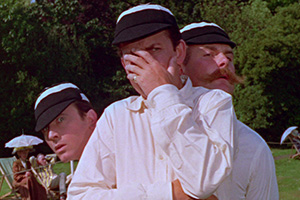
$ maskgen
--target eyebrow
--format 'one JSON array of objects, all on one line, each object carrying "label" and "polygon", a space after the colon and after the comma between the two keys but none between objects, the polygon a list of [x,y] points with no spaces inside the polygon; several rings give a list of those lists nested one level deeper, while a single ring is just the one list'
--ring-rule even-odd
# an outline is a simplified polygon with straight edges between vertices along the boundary
[{"label": "eyebrow", "polygon": [[[204,45],[204,49],[205,48],[209,49],[213,51],[218,51],[218,49],[213,46],[208,46]],[[225,51],[225,54],[233,54],[233,51],[232,50],[229,50]]]},{"label": "eyebrow", "polygon": [[[160,45],[160,43],[159,42],[155,42],[157,43],[153,43],[148,45],[146,44],[145,46],[147,47],[141,48],[136,49],[139,50],[147,51],[158,45]],[[121,51],[123,55],[126,54],[130,54],[128,53],[132,54],[134,53],[130,50],[132,49],[126,49],[125,51]]]},{"label": "eyebrow", "polygon": [[57,119],[62,116],[67,116],[69,114],[63,113],[59,114],[55,119]]},{"label": "eyebrow", "polygon": [[149,46],[145,48],[145,50],[149,50],[153,48],[158,45],[159,47],[160,43],[154,43]]}]

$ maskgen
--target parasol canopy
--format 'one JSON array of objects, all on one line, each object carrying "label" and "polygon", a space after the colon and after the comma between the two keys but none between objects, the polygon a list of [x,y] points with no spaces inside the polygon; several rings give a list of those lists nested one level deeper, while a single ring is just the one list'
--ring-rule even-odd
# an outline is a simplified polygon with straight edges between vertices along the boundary
[{"label": "parasol canopy", "polygon": [[289,134],[294,130],[298,128],[297,126],[291,126],[293,127],[288,127],[290,128],[286,129],[281,138],[280,144],[282,144],[286,139]]},{"label": "parasol canopy", "polygon": [[37,145],[43,142],[44,141],[35,136],[30,135],[26,135],[22,134],[23,135],[14,138],[5,144],[5,147],[10,148],[26,147],[30,146]]}]

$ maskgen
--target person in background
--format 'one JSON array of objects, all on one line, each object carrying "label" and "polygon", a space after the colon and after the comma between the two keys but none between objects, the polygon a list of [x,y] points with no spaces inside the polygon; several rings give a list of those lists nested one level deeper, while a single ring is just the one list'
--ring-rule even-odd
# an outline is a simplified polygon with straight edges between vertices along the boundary
[{"label": "person in background", "polygon": [[215,91],[202,88],[193,88],[190,80],[186,77],[180,77],[180,67],[185,57],[185,44],[181,37],[175,18],[169,10],[159,5],[147,4],[137,6],[123,12],[117,22],[113,44],[118,47],[121,58],[121,62],[127,74],[128,79],[140,96],[132,96],[114,103],[107,107],[97,123],[96,128],[86,146],[79,162],[74,176],[68,190],[68,199],[203,199],[209,198],[216,199],[212,194],[226,177],[230,176],[234,151],[234,136],[236,119],[230,95],[222,91]]},{"label": "person in background", "polygon": [[96,125],[97,119],[97,114],[88,99],[77,86],[71,83],[62,83],[49,87],[45,88],[43,92],[38,97],[35,103],[34,114],[35,112],[36,125],[35,129],[38,133],[40,131],[43,133],[45,141],[60,159],[63,162],[68,162],[72,160],[79,160],[83,150],[93,131]]},{"label": "person in background", "polygon": [[[300,149],[300,134],[297,129],[296,129],[292,131],[290,135],[291,135],[291,138],[293,142],[294,143],[296,148],[297,148],[298,152]],[[292,158],[294,157],[292,156],[291,156]]]},{"label": "person in background", "polygon": [[32,146],[28,146],[24,147],[20,147],[14,148],[13,153],[14,154],[16,153],[18,158],[17,160],[13,162],[13,175],[14,173],[13,179],[14,177],[13,185],[16,190],[20,193],[22,199],[25,200],[47,200],[47,196],[46,191],[43,186],[39,184],[35,177],[33,175],[31,171],[31,166],[29,160],[28,162],[28,158],[29,152],[34,149],[33,148]]},{"label": "person in background", "polygon": [[[220,89],[232,95],[234,91],[235,85],[241,83],[243,79],[235,74],[233,47],[237,46],[230,39],[226,32],[221,27],[214,23],[206,22],[188,24],[181,30],[182,36],[188,46],[186,58],[182,67],[183,73],[189,76],[194,86],[200,86],[212,89]],[[238,120],[236,132],[237,136],[237,153],[234,158],[233,163],[233,168],[231,177],[226,179],[217,190],[216,195],[219,199],[242,199],[251,200],[256,199],[271,200],[275,200],[279,199],[278,188],[273,157],[271,152],[267,144],[259,134]],[[227,186],[231,186],[230,190]]]},{"label": "person in background", "polygon": [[66,174],[63,172],[58,175],[53,171],[53,165],[55,164],[56,160],[56,155],[49,155],[45,156],[44,154],[40,153],[39,153],[36,158],[32,155],[29,160],[31,164],[34,169],[34,172],[39,176],[41,181],[43,184],[50,192],[55,191],[59,191],[59,194],[61,198],[65,198],[66,194]]},{"label": "person in background", "polygon": [[43,183],[47,188],[52,190],[60,188],[59,187],[59,182],[60,178],[53,170],[53,165],[54,165],[56,161],[55,157],[53,157],[47,161],[44,154],[40,153],[39,153],[36,158],[33,156],[29,157],[31,158],[29,159],[32,166],[33,167],[34,167],[39,176],[40,176]]}]

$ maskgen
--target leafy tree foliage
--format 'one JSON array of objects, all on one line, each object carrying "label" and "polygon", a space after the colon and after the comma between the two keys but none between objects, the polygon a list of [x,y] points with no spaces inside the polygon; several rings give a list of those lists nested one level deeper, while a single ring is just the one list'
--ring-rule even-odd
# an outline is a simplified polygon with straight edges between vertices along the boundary
[{"label": "leafy tree foliage", "polygon": [[246,42],[239,47],[239,55],[237,61],[241,67],[243,65],[242,74],[247,75],[247,80],[244,86],[239,87],[236,94],[238,100],[236,108],[239,112],[239,117],[244,121],[256,129],[261,129],[265,131],[265,137],[270,138],[277,134],[276,139],[278,141],[281,133],[288,127],[292,125],[296,125],[299,121],[299,112],[300,90],[298,78],[300,74],[300,63],[298,54],[300,51],[299,47],[300,29],[300,23],[299,2],[285,7],[276,9],[277,14],[268,20],[264,29],[258,32]]},{"label": "leafy tree foliage", "polygon": [[[4,149],[4,143],[23,132],[34,134],[34,126],[33,105],[40,91],[45,87],[58,82],[69,81],[78,85],[87,95],[93,103],[99,115],[106,106],[114,101],[136,93],[130,85],[120,64],[116,49],[111,44],[116,20],[121,12],[135,5],[150,2],[145,0],[128,0],[124,1],[114,0],[107,1],[91,0],[74,0],[70,1],[56,0],[37,0],[33,3],[29,0],[0,0],[0,34],[1,38],[0,55],[1,62],[0,83],[1,102],[0,109],[0,143],[1,149],[0,156],[9,155],[11,150]],[[279,1],[267,0],[235,0],[231,1],[219,0],[192,0],[188,1],[176,0],[155,0],[150,3],[160,4],[170,9],[177,19],[180,28],[190,23],[205,20],[215,22],[225,29],[237,44],[235,51],[237,73],[247,76],[245,84],[237,87],[234,98],[237,114],[240,120],[259,131],[268,140],[277,141],[285,128],[298,122],[300,117],[298,108],[299,100],[299,60],[297,56],[299,52],[299,2],[294,0]]]},{"label": "leafy tree foliage", "polygon": [[1,12],[1,63],[1,81],[0,79],[2,99],[0,118],[2,122],[0,127],[1,133],[1,146],[10,139],[20,134],[23,128],[25,133],[29,133],[34,134],[34,126],[33,105],[40,91],[45,87],[58,82],[69,81],[78,85],[88,96],[94,104],[95,108],[100,114],[103,108],[113,101],[120,98],[123,94],[117,94],[112,85],[116,85],[120,81],[112,79],[120,65],[115,52],[110,43],[113,31],[113,19],[110,18],[110,10],[106,1],[39,1],[38,3],[30,4],[26,1],[20,1],[6,0],[0,2],[0,6],[5,9]]}]

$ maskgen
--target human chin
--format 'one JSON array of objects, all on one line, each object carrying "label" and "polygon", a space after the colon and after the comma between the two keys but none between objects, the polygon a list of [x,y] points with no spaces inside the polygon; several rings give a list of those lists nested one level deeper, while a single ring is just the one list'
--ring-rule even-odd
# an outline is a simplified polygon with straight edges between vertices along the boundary
[{"label": "human chin", "polygon": [[58,154],[59,159],[63,162],[66,163],[64,162],[68,162],[72,160],[71,157],[68,152],[64,152],[66,153]]}]

